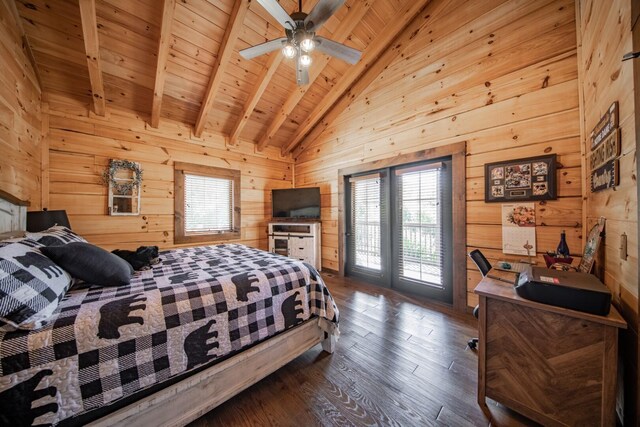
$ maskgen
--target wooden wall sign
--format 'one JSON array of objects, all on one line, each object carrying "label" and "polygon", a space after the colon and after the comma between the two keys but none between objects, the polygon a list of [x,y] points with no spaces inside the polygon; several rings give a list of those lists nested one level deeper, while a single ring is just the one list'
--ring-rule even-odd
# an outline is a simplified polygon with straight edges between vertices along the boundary
[{"label": "wooden wall sign", "polygon": [[615,130],[618,128],[619,121],[618,106],[618,102],[614,101],[608,110],[603,116],[593,130],[590,137],[592,151],[597,146],[608,136]]},{"label": "wooden wall sign", "polygon": [[616,129],[603,140],[601,144],[592,149],[590,157],[590,166],[591,172],[608,162],[617,158],[620,154],[621,147],[620,138],[620,129]]},{"label": "wooden wall sign", "polygon": [[590,172],[590,186],[591,192],[596,192],[614,187],[619,184],[619,162],[617,159],[620,154],[621,148],[621,134],[618,126],[619,122],[618,103],[615,100],[593,130],[590,137],[591,141],[591,152],[589,160]]},{"label": "wooden wall sign", "polygon": [[591,192],[595,192],[615,187],[619,184],[619,162],[617,159],[611,160],[591,172],[591,177],[590,182]]}]

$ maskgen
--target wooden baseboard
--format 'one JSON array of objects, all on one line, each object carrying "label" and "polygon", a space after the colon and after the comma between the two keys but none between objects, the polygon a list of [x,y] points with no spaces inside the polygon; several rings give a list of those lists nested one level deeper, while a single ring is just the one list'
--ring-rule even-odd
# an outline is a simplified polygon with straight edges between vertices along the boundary
[{"label": "wooden baseboard", "polygon": [[325,339],[325,332],[320,328],[318,318],[313,318],[290,330],[255,346],[207,369],[117,411],[90,424],[92,426],[122,426],[133,427],[186,425],[275,371],[321,342],[325,351],[332,352],[335,341],[324,343],[329,340],[335,340],[335,336],[329,335]]},{"label": "wooden baseboard", "polygon": [[336,276],[334,277],[339,277],[339,272],[335,270],[327,268],[323,268],[322,271],[323,274],[328,274]]}]

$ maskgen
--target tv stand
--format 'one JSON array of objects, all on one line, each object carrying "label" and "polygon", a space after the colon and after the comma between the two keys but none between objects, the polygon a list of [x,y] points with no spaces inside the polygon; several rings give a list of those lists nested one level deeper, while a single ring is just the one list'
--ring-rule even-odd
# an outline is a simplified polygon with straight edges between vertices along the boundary
[{"label": "tv stand", "polygon": [[321,270],[321,226],[320,222],[271,222],[268,226],[269,248],[270,252],[278,254],[306,262],[312,265],[319,271]]}]

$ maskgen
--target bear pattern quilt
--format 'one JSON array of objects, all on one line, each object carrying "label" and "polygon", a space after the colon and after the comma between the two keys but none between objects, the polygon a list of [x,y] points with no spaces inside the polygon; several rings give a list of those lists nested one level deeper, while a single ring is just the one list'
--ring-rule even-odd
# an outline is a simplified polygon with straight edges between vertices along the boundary
[{"label": "bear pattern quilt", "polygon": [[310,265],[274,254],[236,244],[170,250],[161,254],[161,263],[136,275],[129,286],[101,287],[84,284],[76,285],[66,294],[49,325],[39,330],[0,332],[0,425],[51,425],[107,405],[252,345],[315,316],[326,319],[322,323],[329,333],[337,333],[338,309],[317,271]]}]

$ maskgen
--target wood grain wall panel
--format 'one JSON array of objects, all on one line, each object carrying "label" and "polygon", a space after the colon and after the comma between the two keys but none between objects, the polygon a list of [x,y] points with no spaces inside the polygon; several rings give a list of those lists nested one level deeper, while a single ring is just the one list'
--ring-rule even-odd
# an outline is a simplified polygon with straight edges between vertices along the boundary
[{"label": "wood grain wall panel", "polygon": [[127,79],[121,78],[111,74],[103,73],[104,81],[105,93],[107,97],[107,104],[112,105],[149,116],[149,105],[152,103],[153,91],[152,87],[145,87],[137,84]]},{"label": "wood grain wall panel", "polygon": [[23,46],[23,36],[20,22],[16,22],[14,15],[8,7],[14,7],[6,2],[0,2],[0,57],[4,59],[0,60],[0,154],[0,188],[19,199],[30,201],[30,210],[39,210],[41,206],[41,146],[42,140],[41,91],[35,71]]},{"label": "wood grain wall panel", "polygon": [[[606,218],[606,236],[602,243],[604,247],[603,254],[596,266],[597,272],[614,294],[614,302],[628,322],[630,327],[621,334],[621,352],[624,362],[624,399],[625,425],[637,423],[638,417],[639,397],[637,381],[638,363],[638,236],[637,232],[638,208],[637,202],[636,115],[633,68],[632,62],[621,62],[622,55],[633,50],[633,41],[631,29],[631,0],[620,0],[604,3],[592,0],[577,0],[578,9],[580,40],[580,63],[583,121],[582,150],[587,160],[590,154],[589,134],[604,113],[615,100],[619,102],[619,120],[621,131],[620,185],[613,190],[589,193],[589,170],[585,170],[586,221],[589,228],[601,215]],[[620,237],[623,232],[627,235],[628,258],[624,260],[619,257]]]},{"label": "wood grain wall panel", "polygon": [[[147,126],[142,118],[134,114],[112,108],[107,118],[87,114],[86,105],[60,96],[51,96],[50,101],[49,130],[50,178],[50,209],[67,209],[73,228],[92,242],[109,249],[120,248],[134,248],[143,244],[156,244],[164,248],[173,247],[174,178],[173,163],[177,161],[241,170],[242,243],[267,249],[266,225],[270,217],[270,200],[271,188],[291,188],[293,176],[292,159],[281,157],[278,150],[271,149],[255,155],[253,144],[242,142],[237,146],[226,146],[224,137],[205,132],[200,139],[192,138],[190,128],[164,119],[157,130]],[[113,217],[107,215],[107,191],[100,178],[110,159],[125,159],[140,162],[144,172],[141,206],[141,215],[136,217]]]},{"label": "wood grain wall panel", "polygon": [[29,38],[29,43],[33,51],[43,85],[43,95],[45,99],[49,91],[63,92],[78,99],[86,100],[90,98],[90,84],[86,58],[84,50],[78,2],[63,1],[50,3],[39,0],[31,1],[22,0],[14,2],[22,19],[23,26]]},{"label": "wood grain wall panel", "polygon": [[[484,204],[484,164],[493,161],[555,153],[559,156],[558,184],[559,200],[536,203],[537,219],[537,259],[542,262],[541,253],[556,248],[561,230],[566,229],[572,253],[579,254],[582,249],[582,191],[575,11],[572,0],[553,0],[534,2],[512,0],[466,3],[456,0],[433,0],[426,10],[449,10],[421,28],[407,45],[400,49],[397,58],[314,139],[304,141],[294,153],[296,160],[295,176],[296,186],[320,186],[323,204],[323,266],[338,269],[337,240],[337,170],[351,165],[413,152],[427,148],[467,141],[467,248],[480,248],[496,260],[501,258],[501,204]],[[468,305],[473,306],[477,302],[469,282]],[[467,267],[469,280],[473,280],[476,269],[470,263]]]},{"label": "wood grain wall panel", "polygon": [[[371,93],[372,106],[380,106],[375,101],[389,91],[388,80],[394,81],[408,75],[414,75],[426,82],[444,80],[445,85],[440,87],[440,91],[455,93],[455,87],[449,88],[450,81],[461,82],[454,76],[454,69],[467,68],[474,58],[479,61],[491,59],[490,64],[500,66],[493,55],[487,57],[488,51],[494,52],[510,46],[519,45],[524,41],[532,39],[532,32],[536,34],[544,33],[545,22],[541,22],[540,33],[536,33],[537,26],[507,38],[510,27],[517,25],[517,14],[528,13],[533,17],[550,11],[549,5],[541,9],[537,9],[547,2],[538,2],[528,5],[524,9],[515,2],[483,2],[470,9],[466,7],[461,11],[445,9],[439,19],[449,24],[431,33],[417,33],[415,40],[405,51],[406,56],[414,55],[421,50],[419,46],[426,45],[432,50],[429,63],[414,63],[405,59],[397,59],[388,68],[388,75],[373,82],[365,92]],[[502,62],[513,69],[521,69],[523,62],[538,57],[534,55],[501,55]],[[468,59],[457,56],[452,58],[446,53],[473,44],[476,49],[470,50]],[[470,72],[476,79],[481,78],[477,73]],[[444,77],[441,72],[446,69],[450,70]],[[552,15],[545,20],[548,27]],[[495,12],[489,13],[494,8]]]},{"label": "wood grain wall panel", "polygon": [[[161,21],[162,9],[157,7],[157,3],[140,1],[133,2],[125,0],[102,0],[95,5],[99,16],[102,16],[109,21],[118,24],[127,29],[128,32],[134,32],[145,37],[156,38],[159,34],[159,24]],[[129,44],[135,40],[125,40]]]},{"label": "wood grain wall panel", "polygon": [[[476,2],[460,8],[458,3],[439,4],[440,8],[433,8],[429,16],[431,20],[436,20],[443,24],[436,28],[411,35],[413,49],[417,50],[426,45],[433,47],[427,62],[410,60],[415,55],[404,51],[402,57],[386,67],[388,73],[371,83],[368,89],[364,90],[363,98],[368,100],[370,109],[383,108],[389,99],[389,89],[398,78],[410,77],[422,81],[422,85],[415,88],[426,87],[435,82],[439,90],[447,92],[454,98],[457,93],[454,86],[449,92],[451,83],[445,76],[458,82],[463,80],[453,78],[453,70],[462,63],[465,68],[475,60],[493,63],[503,39],[512,44],[518,44],[529,36],[521,28],[501,29],[502,33],[491,31],[507,23],[516,26],[517,20],[513,13],[527,14],[532,13],[542,5],[548,7],[545,2],[532,2],[523,9],[521,2],[510,2],[505,5],[504,1]],[[332,111],[311,134],[308,143],[313,141],[321,129],[338,125],[342,121],[351,121],[349,114],[342,114],[340,118]],[[458,56],[451,56],[446,54],[466,45],[474,44],[474,49],[469,49],[463,60]],[[469,23],[475,19],[490,21],[495,21],[490,24],[473,26]],[[555,14],[549,13],[539,24],[543,27]],[[357,115],[351,125],[356,126],[357,121],[363,119],[364,115]],[[447,111],[446,106],[437,105],[435,111]],[[375,101],[378,92],[381,92],[382,102]],[[487,12],[495,8],[496,12],[487,18]],[[531,58],[518,52],[514,57]],[[474,65],[484,68],[485,64],[480,62]],[[467,74],[473,74],[477,77],[477,73],[470,69]],[[520,7],[510,6],[517,11],[507,9],[508,5],[515,5]],[[370,113],[370,117],[377,117],[376,113]],[[411,46],[403,46],[403,49],[411,49]],[[449,69],[449,73],[441,73],[445,69]],[[421,99],[418,93],[417,96],[413,99]],[[540,29],[540,33],[544,32],[544,27]],[[465,62],[466,56],[470,59]]]}]

